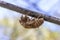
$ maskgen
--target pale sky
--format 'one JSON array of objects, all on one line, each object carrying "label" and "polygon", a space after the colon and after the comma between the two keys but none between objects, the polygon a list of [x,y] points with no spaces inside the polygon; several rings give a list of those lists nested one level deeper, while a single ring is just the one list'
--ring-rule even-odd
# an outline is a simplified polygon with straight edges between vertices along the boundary
[{"label": "pale sky", "polygon": [[[57,4],[59,0],[37,0],[37,4],[36,1],[33,0],[29,0],[28,2],[26,2],[27,0],[3,0],[3,1],[9,2],[9,3],[15,4],[15,5],[21,6],[21,7],[25,7],[25,8],[32,8],[32,10],[35,10],[36,11],[36,8],[33,8],[33,5],[31,5],[31,3],[34,3],[38,5],[36,7],[38,7],[38,9],[44,10],[43,11],[47,12],[50,11],[52,7],[54,7],[55,4]],[[12,16],[13,18],[15,16],[17,17],[19,14],[18,14],[15,12],[0,7],[0,15],[1,16],[0,19],[3,19],[5,16],[9,16],[10,15],[10,17]],[[47,25],[51,25],[51,24],[46,23]],[[53,28],[53,27],[49,27],[49,28]],[[12,13],[14,14],[12,15]],[[53,10],[54,8],[52,9]],[[52,25],[55,26],[55,25]],[[3,11],[5,11],[3,12]],[[10,13],[8,14],[8,13]],[[13,16],[13,15],[15,15]],[[28,2],[29,2],[29,3]],[[49,14],[49,13],[48,13]]]},{"label": "pale sky", "polygon": [[[54,10],[54,5],[57,4],[59,0],[37,0],[37,2],[35,0],[30,0],[30,2],[29,3],[24,0],[2,0],[25,8],[27,8],[32,10],[39,11],[37,10],[37,7],[38,9],[46,12],[49,12],[52,9],[52,12]],[[21,15],[16,13],[16,12],[13,12],[14,11],[8,10],[0,7],[0,20],[5,18],[4,17],[7,17],[10,18],[8,16],[10,16],[12,18],[12,17],[18,17],[20,15]],[[52,24],[51,23],[47,22],[44,23],[43,25],[49,28],[48,29],[52,30],[52,31],[59,31],[60,30],[60,25]],[[1,37],[4,36],[2,34],[4,29],[4,28],[0,26],[0,30],[2,30],[2,31],[0,31],[1,32],[0,35],[2,35],[2,36],[0,36],[0,39],[1,39]],[[31,3],[35,3],[36,4],[36,7],[33,6]],[[59,13],[60,9],[58,10]],[[5,39],[2,39],[2,40],[5,40]],[[14,14],[12,15],[12,14]],[[52,26],[54,26],[52,27]],[[36,3],[35,2],[36,2]],[[53,8],[52,7],[53,7]],[[9,13],[9,14],[8,14]],[[49,13],[48,13],[49,14]],[[52,14],[52,13],[51,13]]]}]

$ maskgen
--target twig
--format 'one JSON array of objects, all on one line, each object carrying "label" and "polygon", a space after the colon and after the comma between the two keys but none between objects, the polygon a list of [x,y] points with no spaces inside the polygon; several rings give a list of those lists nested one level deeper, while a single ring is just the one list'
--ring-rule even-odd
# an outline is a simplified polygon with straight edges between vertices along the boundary
[{"label": "twig", "polygon": [[45,21],[47,21],[58,24],[60,25],[60,19],[58,18],[47,15],[40,13],[29,10],[25,9],[26,8],[19,7],[15,5],[2,1],[0,1],[0,6],[6,8],[7,8],[14,11],[24,14],[26,14],[33,17],[39,17],[37,16],[43,17]]}]

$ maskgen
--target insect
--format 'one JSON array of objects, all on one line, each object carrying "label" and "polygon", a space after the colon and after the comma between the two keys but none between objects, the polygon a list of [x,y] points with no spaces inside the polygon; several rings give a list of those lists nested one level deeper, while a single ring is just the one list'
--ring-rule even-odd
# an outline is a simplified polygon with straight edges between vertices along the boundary
[{"label": "insect", "polygon": [[22,15],[20,20],[19,21],[21,25],[25,28],[39,28],[39,26],[41,26],[43,24],[44,20],[43,18],[30,18],[26,15],[24,16]]}]

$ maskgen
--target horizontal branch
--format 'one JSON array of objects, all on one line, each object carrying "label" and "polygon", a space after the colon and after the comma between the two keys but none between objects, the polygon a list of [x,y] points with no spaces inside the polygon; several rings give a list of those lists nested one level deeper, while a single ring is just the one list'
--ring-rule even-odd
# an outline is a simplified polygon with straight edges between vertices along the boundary
[{"label": "horizontal branch", "polygon": [[47,21],[58,24],[60,25],[60,19],[58,18],[47,15],[40,13],[29,10],[21,7],[19,7],[15,5],[2,1],[0,1],[0,6],[14,11],[24,14],[26,14],[33,17],[39,17],[37,16],[43,17],[45,21]]}]

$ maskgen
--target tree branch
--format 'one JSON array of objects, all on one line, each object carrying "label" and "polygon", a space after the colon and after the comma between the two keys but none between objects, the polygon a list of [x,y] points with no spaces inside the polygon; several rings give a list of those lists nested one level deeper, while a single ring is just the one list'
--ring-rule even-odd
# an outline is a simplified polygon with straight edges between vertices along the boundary
[{"label": "tree branch", "polygon": [[0,6],[14,11],[24,14],[26,14],[33,17],[39,17],[37,16],[43,17],[45,21],[47,21],[58,24],[60,25],[60,19],[58,18],[47,15],[40,13],[29,10],[21,7],[19,7],[15,5],[2,1],[0,1]]}]

